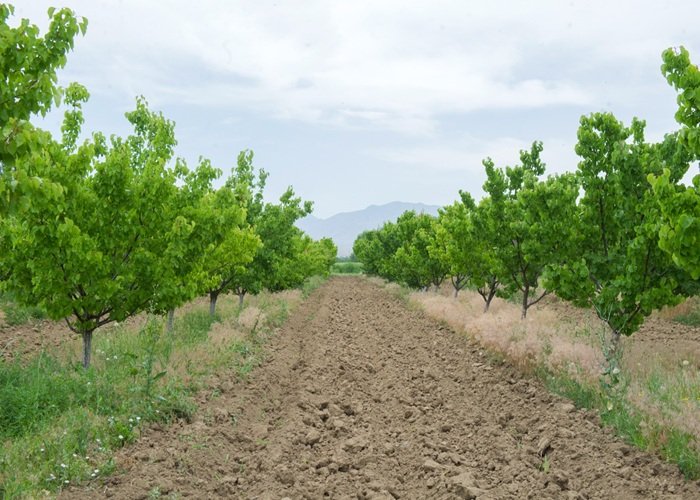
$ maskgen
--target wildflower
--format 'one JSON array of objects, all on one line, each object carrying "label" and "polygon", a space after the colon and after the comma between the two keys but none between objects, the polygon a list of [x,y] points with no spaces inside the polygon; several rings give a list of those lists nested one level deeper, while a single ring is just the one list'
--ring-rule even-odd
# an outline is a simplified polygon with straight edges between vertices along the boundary
[{"label": "wildflower", "polygon": [[612,374],[614,375],[618,375],[620,373],[620,369],[617,367],[616,367],[612,370]]},{"label": "wildflower", "polygon": [[61,468],[65,468],[67,467],[66,464],[62,463],[60,465]]},{"label": "wildflower", "polygon": [[124,436],[120,434],[118,437],[121,441],[122,440],[124,439]]},{"label": "wildflower", "polygon": [[40,450],[40,452],[43,452],[41,453],[45,452],[45,448],[42,447]]},{"label": "wildflower", "polygon": [[683,360],[682,363],[683,366],[685,367],[689,366],[689,361],[687,360]]},{"label": "wildflower", "polygon": [[64,482],[65,484],[69,484],[71,482],[69,480],[65,480]]},{"label": "wildflower", "polygon": [[129,418],[129,423],[133,423],[134,421],[134,419],[133,418]]},{"label": "wildflower", "polygon": [[94,469],[93,473],[96,474],[100,473],[99,472],[99,469]]}]

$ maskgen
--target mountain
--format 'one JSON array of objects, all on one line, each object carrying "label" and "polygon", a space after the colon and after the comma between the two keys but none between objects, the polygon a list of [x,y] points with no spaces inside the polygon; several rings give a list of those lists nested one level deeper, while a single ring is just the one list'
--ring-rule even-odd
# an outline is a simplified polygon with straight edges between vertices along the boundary
[{"label": "mountain", "polygon": [[312,215],[306,217],[298,222],[297,226],[315,239],[326,237],[332,238],[338,247],[338,256],[346,257],[352,254],[352,246],[357,236],[365,230],[376,229],[388,221],[395,221],[398,216],[408,210],[436,215],[439,207],[420,203],[393,202],[383,205],[372,205],[362,210],[337,214],[325,219],[316,218]]}]

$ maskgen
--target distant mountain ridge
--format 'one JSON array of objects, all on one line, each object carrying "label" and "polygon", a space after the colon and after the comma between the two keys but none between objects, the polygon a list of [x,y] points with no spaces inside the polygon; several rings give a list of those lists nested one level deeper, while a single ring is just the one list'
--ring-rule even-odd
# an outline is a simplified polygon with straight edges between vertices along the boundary
[{"label": "distant mountain ridge", "polygon": [[332,238],[338,247],[338,256],[346,257],[352,254],[352,246],[357,236],[366,230],[376,229],[388,221],[395,221],[397,217],[407,210],[413,210],[419,213],[423,212],[432,215],[437,215],[439,207],[420,203],[411,203],[395,201],[382,205],[372,205],[362,210],[340,213],[325,219],[316,218],[312,214],[297,222],[297,226],[315,239],[326,237]]}]

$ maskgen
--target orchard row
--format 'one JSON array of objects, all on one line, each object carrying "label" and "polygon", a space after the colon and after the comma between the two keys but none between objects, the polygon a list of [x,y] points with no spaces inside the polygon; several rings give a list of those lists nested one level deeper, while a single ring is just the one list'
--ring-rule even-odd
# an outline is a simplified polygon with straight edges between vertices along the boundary
[{"label": "orchard row", "polygon": [[[143,97],[137,100],[135,110],[125,114],[134,131],[126,137],[106,137],[97,131],[81,142],[83,121],[82,106],[89,98],[87,90],[76,82],[61,90],[57,85],[56,73],[65,63],[75,37],[87,28],[86,20],[77,18],[70,10],[50,10],[51,24],[43,38],[36,27],[24,19],[17,28],[9,26],[12,6],[0,5],[0,114],[0,285],[22,304],[41,305],[52,319],[64,319],[72,330],[83,336],[85,368],[90,364],[91,338],[96,328],[145,311],[164,315],[197,296],[208,295],[213,316],[218,296],[232,290],[240,299],[264,289],[275,291],[298,286],[309,276],[327,273],[336,257],[336,247],[330,239],[314,241],[295,226],[295,222],[311,212],[313,204],[301,200],[290,187],[275,204],[263,200],[267,173],[253,167],[253,152],[243,151],[227,178],[221,179],[222,171],[203,158],[194,168],[174,156],[176,141],[173,123],[150,109]],[[67,106],[59,138],[31,123],[35,114],[44,114],[61,99]]]},{"label": "orchard row", "polygon": [[662,72],[677,91],[679,108],[676,117],[682,127],[655,144],[644,140],[645,122],[635,119],[627,126],[607,112],[581,117],[576,148],[580,161],[575,172],[545,177],[545,164],[541,161],[542,143],[534,142],[530,150],[521,151],[519,164],[499,169],[489,158],[483,161],[486,175],[484,198],[477,204],[468,193],[460,192],[461,200],[440,210],[438,217],[408,212],[377,230],[364,232],[354,243],[354,252],[367,272],[417,288],[437,286],[449,276],[456,293],[470,285],[484,298],[486,312],[494,296],[521,298],[523,319],[529,308],[551,293],[584,307],[592,307],[612,331],[612,353],[621,335],[632,335],[651,312],[698,293],[700,273],[700,174],[689,187],[680,181],[700,156],[700,71],[691,62],[686,49],[667,49],[663,54]]}]

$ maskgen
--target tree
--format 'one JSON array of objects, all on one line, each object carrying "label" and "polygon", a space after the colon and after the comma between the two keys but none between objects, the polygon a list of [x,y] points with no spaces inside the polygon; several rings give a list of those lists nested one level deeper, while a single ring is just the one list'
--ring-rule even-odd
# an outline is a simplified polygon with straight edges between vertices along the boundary
[{"label": "tree", "polygon": [[634,118],[630,127],[626,127],[610,113],[595,113],[581,118],[576,151],[581,158],[577,173],[583,193],[579,203],[579,240],[576,244],[578,257],[554,267],[547,281],[561,297],[582,306],[593,307],[597,314],[612,329],[611,355],[615,355],[620,336],[633,334],[653,310],[679,302],[694,287],[682,272],[675,268],[669,256],[659,248],[660,212],[647,179],[648,174],[660,175],[667,168],[670,180],[677,182],[687,170],[689,157],[680,147],[676,134],[668,135],[661,144],[647,144],[644,140],[644,122]]},{"label": "tree", "polygon": [[314,240],[306,234],[301,239],[302,245],[297,258],[298,262],[295,266],[293,262],[290,267],[298,269],[298,276],[296,280],[299,285],[306,279],[313,276],[329,276],[331,268],[335,262],[337,257],[337,247],[331,238],[322,238],[319,240]]},{"label": "tree", "polygon": [[[78,18],[68,9],[49,9],[48,14],[51,19],[47,33],[41,38],[38,28],[24,18],[16,28],[9,27],[9,17],[15,13],[12,5],[0,4],[0,94],[0,224],[6,224],[5,218],[9,216],[20,198],[31,192],[40,180],[34,176],[26,176],[24,172],[15,170],[15,164],[18,158],[34,157],[36,162],[41,163],[51,139],[50,133],[34,128],[28,120],[35,114],[46,114],[53,103],[59,101],[63,91],[57,85],[56,71],[65,65],[67,53],[72,49],[75,36],[79,33],[86,33],[87,19]],[[0,233],[0,284],[9,278],[12,268],[6,259],[11,243],[7,234]],[[49,182],[45,178],[40,182]]]},{"label": "tree", "polygon": [[573,247],[571,231],[575,217],[575,204],[578,190],[575,178],[570,175],[555,176],[542,181],[538,177],[544,174],[545,166],[540,157],[542,144],[535,141],[529,151],[520,151],[521,164],[504,169],[497,169],[489,158],[484,162],[487,178],[484,188],[490,197],[490,202],[484,206],[491,232],[497,240],[495,253],[498,263],[497,272],[505,293],[509,295],[519,291],[522,295],[521,318],[525,318],[529,308],[543,299],[552,290],[539,288],[540,279],[548,266],[568,260]]},{"label": "tree", "polygon": [[435,227],[435,237],[433,243],[429,248],[431,257],[440,261],[447,271],[454,289],[454,298],[467,285],[471,277],[474,259],[478,259],[475,246],[472,219],[475,206],[473,199],[466,193],[462,193],[462,201],[456,202],[440,209],[437,223]]},{"label": "tree", "polygon": [[67,90],[67,101],[74,107],[64,122],[62,142],[50,141],[42,156],[16,158],[12,176],[25,179],[28,189],[18,200],[12,214],[0,227],[0,233],[11,250],[4,256],[12,271],[8,279],[8,286],[20,303],[41,305],[53,319],[64,318],[71,329],[81,335],[83,340],[83,366],[90,366],[91,342],[95,329],[147,309],[156,301],[162,284],[161,257],[181,231],[181,223],[168,208],[177,193],[177,174],[165,166],[172,156],[175,141],[172,122],[149,110],[143,98],[138,100],[135,111],[125,114],[135,131],[125,139],[113,136],[109,144],[101,134],[94,134],[91,140],[76,146],[81,121],[80,104],[88,98],[84,88],[74,85]]},{"label": "tree", "polygon": [[[659,238],[659,243],[662,249],[670,254],[675,264],[689,273],[696,281],[700,276],[700,191],[700,174],[694,177],[692,186],[683,186],[674,180],[673,172],[668,170],[658,176],[650,175],[661,211],[662,221]],[[678,109],[675,119],[683,126],[678,135],[679,141],[694,160],[700,157],[700,69],[691,63],[688,51],[681,46],[678,50],[668,49],[664,51],[662,70],[668,81],[678,92]]]},{"label": "tree", "polygon": [[217,296],[232,289],[237,295],[241,306],[246,294],[258,294],[263,289],[278,291],[300,285],[306,277],[304,265],[300,259],[310,244],[303,232],[295,226],[296,221],[312,212],[312,203],[299,199],[290,186],[281,196],[278,203],[264,203],[264,191],[268,174],[263,170],[256,171],[253,165],[253,151],[243,151],[239,155],[235,174],[229,178],[226,188],[232,192],[247,193],[241,198],[245,216],[243,222],[247,234],[255,239],[256,244],[250,247],[250,254],[245,261],[238,259],[231,259],[230,253],[221,254],[219,258],[215,259],[217,276],[211,283],[208,289],[211,307],[210,312],[214,314]]},{"label": "tree", "polygon": [[473,212],[471,220],[472,225],[469,235],[473,244],[472,257],[469,262],[470,270],[470,281],[476,287],[477,291],[484,301],[484,313],[488,312],[491,303],[494,297],[500,295],[505,296],[499,280],[500,269],[497,248],[501,238],[498,219],[491,217],[492,211],[491,200],[488,196],[483,198]]},{"label": "tree", "polygon": [[[33,114],[45,115],[54,103],[60,100],[63,91],[57,86],[57,71],[66,64],[66,55],[73,48],[74,40],[78,33],[84,34],[87,28],[87,19],[77,18],[71,10],[49,8],[48,15],[51,20],[45,37],[39,36],[39,28],[23,18],[16,28],[9,27],[8,21],[14,10],[12,5],[0,4],[0,86],[0,174],[13,165],[15,158],[31,154],[39,154],[38,150],[47,139],[46,133],[38,137],[34,128],[28,121]],[[5,184],[0,177],[0,195],[5,195],[6,188],[12,190],[14,186]]]},{"label": "tree", "polygon": [[[262,244],[260,237],[256,233],[256,228],[251,221],[254,220],[256,208],[262,205],[262,188],[256,193],[252,193],[256,183],[252,175],[252,166],[253,152],[243,151],[238,156],[236,165],[224,186],[217,190],[215,195],[211,200],[210,210],[214,215],[208,228],[210,243],[204,255],[205,290],[210,299],[210,316],[215,316],[217,300],[220,295],[238,286],[239,276],[252,272],[253,261]],[[266,174],[262,173],[261,180],[263,187]]]},{"label": "tree", "polygon": [[407,211],[397,218],[395,229],[399,239],[402,243],[395,252],[389,264],[392,278],[403,283],[412,288],[426,289],[431,285],[437,289],[446,277],[448,270],[443,261],[431,255],[429,249],[435,245],[435,230],[437,223],[436,218],[426,214],[417,214],[413,211]]},{"label": "tree", "polygon": [[377,276],[381,276],[382,263],[386,253],[381,241],[381,235],[380,230],[366,230],[358,236],[353,244],[353,254],[363,265],[364,272],[370,275]]},{"label": "tree", "polygon": [[173,211],[177,221],[178,233],[170,242],[161,260],[161,285],[158,291],[157,304],[154,304],[154,312],[167,313],[167,330],[171,331],[173,327],[175,308],[199,295],[206,283],[205,262],[207,250],[220,244],[226,232],[221,230],[221,221],[214,207],[216,194],[211,182],[221,177],[221,171],[213,167],[210,161],[202,158],[195,170],[190,170],[182,159],[177,160],[176,171],[183,182],[172,202],[172,206],[163,208]]}]

